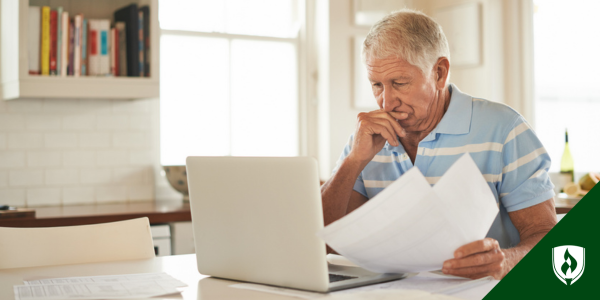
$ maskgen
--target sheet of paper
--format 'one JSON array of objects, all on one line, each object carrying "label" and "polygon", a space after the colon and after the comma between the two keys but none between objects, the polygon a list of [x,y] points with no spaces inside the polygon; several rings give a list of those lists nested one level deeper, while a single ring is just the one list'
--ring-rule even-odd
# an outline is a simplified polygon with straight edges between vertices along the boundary
[{"label": "sheet of paper", "polygon": [[53,278],[25,281],[24,282],[25,285],[48,285],[68,283],[111,283],[109,282],[119,283],[135,281],[140,281],[155,280],[161,282],[161,284],[166,286],[181,287],[187,286],[186,284],[176,279],[164,272],[160,272],[158,273],[146,273],[130,274],[114,275],[92,276],[71,277],[65,278]]},{"label": "sheet of paper", "polygon": [[443,262],[453,257],[453,252],[462,245],[484,238],[499,211],[496,201],[490,189],[470,155],[465,154],[455,162],[433,188],[429,184],[417,168],[411,169],[385,189],[358,209],[320,231],[317,235],[340,254],[354,263],[373,272],[386,273],[403,273],[427,271],[441,269]]},{"label": "sheet of paper", "polygon": [[25,281],[25,285],[14,286],[15,300],[40,300],[63,299],[127,299],[152,297],[179,293],[178,287],[186,286],[186,284],[176,279],[165,273],[145,273],[143,274],[134,274],[107,276],[95,276],[43,279],[39,280]]}]

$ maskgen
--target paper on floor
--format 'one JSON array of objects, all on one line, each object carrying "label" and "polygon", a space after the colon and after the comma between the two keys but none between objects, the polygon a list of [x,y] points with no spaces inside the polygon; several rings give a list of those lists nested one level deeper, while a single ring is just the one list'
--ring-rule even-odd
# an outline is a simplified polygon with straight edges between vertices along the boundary
[{"label": "paper on floor", "polygon": [[348,215],[324,228],[317,235],[340,254],[354,263],[373,272],[386,273],[401,273],[427,271],[441,269],[443,262],[452,258],[455,250],[462,245],[484,238],[499,211],[496,201],[488,185],[470,155],[465,154],[455,162],[433,188],[429,184],[417,168],[411,169],[372,199]]},{"label": "paper on floor", "polygon": [[149,273],[103,276],[93,276],[43,279],[39,280],[25,281],[25,285],[14,286],[15,300],[39,300],[62,299],[124,299],[152,297],[172,294],[181,292],[176,288],[186,286],[186,284],[163,272],[161,273]]}]

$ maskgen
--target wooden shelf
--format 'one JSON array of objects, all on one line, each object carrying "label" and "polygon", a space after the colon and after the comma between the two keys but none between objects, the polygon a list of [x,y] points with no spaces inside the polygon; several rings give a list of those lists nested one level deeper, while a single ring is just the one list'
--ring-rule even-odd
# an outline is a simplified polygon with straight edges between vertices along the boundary
[{"label": "wooden shelf", "polygon": [[[159,49],[158,0],[113,0],[109,1],[89,0],[0,0],[0,31],[0,76],[1,80],[0,89],[0,94],[4,100],[24,98],[52,98],[63,99],[67,98],[90,99],[134,99],[155,98],[159,97]],[[28,51],[27,47],[28,17],[28,6],[33,5],[39,6],[47,5],[54,9],[60,5],[71,15],[82,13],[88,18],[103,18],[112,20],[114,11],[131,3],[150,6],[151,77],[102,77],[82,76],[78,77],[42,76],[29,76],[28,71]]]}]

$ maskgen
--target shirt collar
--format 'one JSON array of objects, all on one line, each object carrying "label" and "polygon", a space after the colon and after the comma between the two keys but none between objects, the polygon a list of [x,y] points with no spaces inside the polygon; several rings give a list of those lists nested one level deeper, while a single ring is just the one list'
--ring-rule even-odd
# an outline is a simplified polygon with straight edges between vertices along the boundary
[{"label": "shirt collar", "polygon": [[450,102],[447,110],[439,123],[432,133],[455,134],[465,134],[470,132],[470,128],[472,115],[472,97],[461,92],[454,84],[450,84],[449,89],[451,96]]}]

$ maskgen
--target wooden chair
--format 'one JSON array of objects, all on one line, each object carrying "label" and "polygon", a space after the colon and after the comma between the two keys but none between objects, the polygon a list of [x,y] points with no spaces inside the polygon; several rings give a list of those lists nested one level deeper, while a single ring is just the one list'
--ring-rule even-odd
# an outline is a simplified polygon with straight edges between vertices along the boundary
[{"label": "wooden chair", "polygon": [[59,227],[37,228],[14,228],[0,227],[0,269],[72,264],[103,262],[125,260],[147,259],[155,256],[148,217],[123,221],[90,225]]}]

